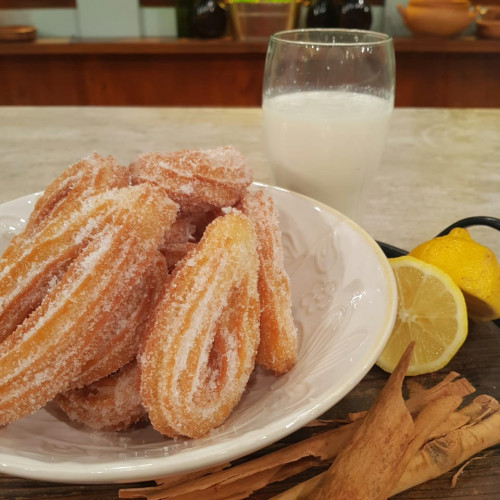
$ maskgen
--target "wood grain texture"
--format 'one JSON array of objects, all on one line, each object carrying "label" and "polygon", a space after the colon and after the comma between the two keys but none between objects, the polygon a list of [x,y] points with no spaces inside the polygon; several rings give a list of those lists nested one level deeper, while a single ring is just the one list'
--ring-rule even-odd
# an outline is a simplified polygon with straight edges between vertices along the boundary
[{"label": "wood grain texture", "polygon": [[[500,329],[492,323],[471,324],[468,338],[456,356],[447,367],[438,373],[416,377],[423,386],[430,386],[442,379],[443,375],[453,370],[468,378],[477,390],[476,394],[469,396],[466,401],[480,394],[488,394],[500,400],[500,365],[497,361],[500,355]],[[455,489],[451,487],[451,481],[458,468],[432,480],[392,497],[398,500],[428,500],[437,499],[488,500],[500,497],[500,445],[480,453],[479,458],[470,462],[460,475]],[[15,498],[19,500],[37,499],[42,500],[84,499],[89,500],[116,500],[120,485],[66,485],[27,480],[4,475],[0,475],[0,498]],[[387,380],[388,375],[375,366],[353,391],[321,417],[329,421],[345,417],[348,412],[368,409]],[[252,495],[249,500],[266,500],[274,495],[319,472],[322,469],[314,469],[280,483],[272,485]],[[304,438],[319,430],[326,430],[327,426],[304,428],[273,445],[252,455],[254,457],[267,453]],[[140,483],[144,486],[152,483]]]},{"label": "wood grain texture", "polygon": [[408,52],[397,54],[396,59],[397,70],[396,85],[396,106],[433,107],[471,107],[494,108],[500,107],[500,96],[498,84],[500,80],[500,55],[495,53],[426,53]]},{"label": "wood grain texture", "polygon": [[140,55],[91,56],[85,55],[79,57],[50,55],[40,59],[34,55],[8,62],[8,71],[0,57],[0,72],[5,76],[0,83],[0,104],[105,105],[111,105],[216,106],[239,106],[250,105],[260,101],[264,60],[258,56],[227,55],[214,59],[195,54],[185,56],[173,55],[167,58],[155,55],[144,57]]},{"label": "wood grain texture", "polygon": [[[246,41],[237,41],[229,36],[213,39],[192,39],[170,37],[144,38],[109,39],[49,38],[41,38],[32,43],[20,44],[0,44],[0,56],[13,55],[75,54],[132,54],[136,53],[145,54],[171,54],[202,53],[214,55],[228,53],[256,53],[265,55],[267,49],[268,39],[261,39]],[[470,36],[456,38],[416,37],[395,37],[394,44],[396,53],[448,54],[452,53],[463,54],[470,53],[479,54],[483,53],[500,55],[500,39],[480,39]]]},{"label": "wood grain texture", "polygon": [[[239,42],[226,38],[217,40],[155,39],[100,41],[89,42],[63,39],[41,40],[34,43],[0,44],[0,105],[105,105],[186,106],[261,106],[262,81],[267,41]],[[408,38],[395,40],[396,54],[396,105],[418,107],[470,107],[491,108],[500,107],[500,93],[497,88],[500,77],[500,40],[474,40],[469,38],[440,41]]]},{"label": "wood grain texture", "polygon": [[[203,40],[199,39],[177,38],[170,37],[160,38],[145,38],[107,39],[100,40],[95,38],[91,40],[68,38],[41,38],[32,43],[20,44],[0,44],[0,56],[15,55],[36,55],[40,56],[52,54],[63,55],[98,55],[105,54],[109,55],[120,54],[128,55],[139,54],[145,55],[162,54],[166,55],[179,54],[209,54],[213,56],[231,53],[248,54],[248,53],[265,55],[267,48],[267,40],[253,41],[235,41],[230,37]],[[500,43],[496,46],[500,47]]]}]

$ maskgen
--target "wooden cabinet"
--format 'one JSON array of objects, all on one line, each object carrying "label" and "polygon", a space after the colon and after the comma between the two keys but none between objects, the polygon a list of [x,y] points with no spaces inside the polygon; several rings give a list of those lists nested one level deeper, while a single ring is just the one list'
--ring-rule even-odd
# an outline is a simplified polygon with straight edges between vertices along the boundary
[{"label": "wooden cabinet", "polygon": [[[261,106],[262,79],[267,42],[237,42],[231,39],[206,40],[152,39],[106,41],[93,41],[62,39],[41,39],[32,43],[0,44],[0,105],[121,105],[162,106]],[[423,107],[500,107],[500,40],[478,40],[471,38],[442,40],[402,38],[395,40],[397,75],[396,105]]]},{"label": "wooden cabinet", "polygon": [[401,38],[395,40],[396,58],[396,106],[433,107],[475,107],[500,108],[500,40],[480,40],[472,38],[451,39]]}]

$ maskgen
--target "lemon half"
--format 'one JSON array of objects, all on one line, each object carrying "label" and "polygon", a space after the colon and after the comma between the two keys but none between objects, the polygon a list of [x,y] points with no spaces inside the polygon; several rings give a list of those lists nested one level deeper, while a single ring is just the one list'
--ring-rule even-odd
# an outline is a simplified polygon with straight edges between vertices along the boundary
[{"label": "lemon half", "polygon": [[418,375],[436,371],[448,364],[466,339],[468,327],[467,310],[463,294],[449,275],[437,267],[410,256],[388,259],[395,275],[398,292],[398,313],[392,333],[377,363],[379,367],[388,372],[392,372],[410,342],[415,341],[414,351],[407,375]]}]

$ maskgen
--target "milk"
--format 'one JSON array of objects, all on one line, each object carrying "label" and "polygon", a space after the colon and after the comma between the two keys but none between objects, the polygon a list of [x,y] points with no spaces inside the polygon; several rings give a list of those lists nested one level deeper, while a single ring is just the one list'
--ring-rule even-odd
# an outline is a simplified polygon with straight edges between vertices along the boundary
[{"label": "milk", "polygon": [[315,91],[286,94],[263,99],[263,123],[268,152],[274,165],[278,184],[289,189],[308,195],[329,205],[355,220],[359,218],[358,207],[365,179],[371,178],[381,159],[392,109],[392,102],[370,95],[339,91]]}]

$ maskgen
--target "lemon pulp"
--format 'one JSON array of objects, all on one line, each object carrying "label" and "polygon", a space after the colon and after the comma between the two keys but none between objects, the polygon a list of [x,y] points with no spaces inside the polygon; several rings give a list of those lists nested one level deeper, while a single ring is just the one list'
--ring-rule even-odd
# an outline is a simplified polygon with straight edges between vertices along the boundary
[{"label": "lemon pulp", "polygon": [[463,294],[448,274],[437,267],[410,256],[388,259],[395,275],[398,292],[398,313],[392,333],[377,363],[385,371],[392,372],[409,343],[415,340],[415,347],[407,375],[415,375],[433,372],[443,368],[453,357],[463,343],[467,335],[467,310]]}]

